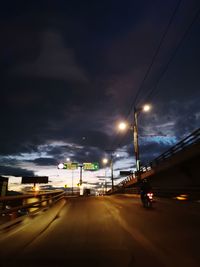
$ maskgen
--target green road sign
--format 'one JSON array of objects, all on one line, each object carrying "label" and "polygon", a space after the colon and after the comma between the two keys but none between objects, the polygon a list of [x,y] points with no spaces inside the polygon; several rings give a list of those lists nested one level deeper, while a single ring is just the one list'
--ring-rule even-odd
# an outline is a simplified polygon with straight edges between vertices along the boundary
[{"label": "green road sign", "polygon": [[99,170],[99,163],[95,162],[96,163],[83,163],[83,169],[86,170],[91,171],[95,171]]},{"label": "green road sign", "polygon": [[78,169],[78,163],[71,162],[68,162],[63,164],[64,165],[63,169],[73,170]]}]

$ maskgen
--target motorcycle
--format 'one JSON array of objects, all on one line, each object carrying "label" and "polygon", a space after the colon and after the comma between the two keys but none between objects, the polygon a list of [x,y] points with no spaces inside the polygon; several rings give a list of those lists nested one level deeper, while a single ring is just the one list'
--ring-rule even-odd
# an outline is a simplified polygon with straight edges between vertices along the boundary
[{"label": "motorcycle", "polygon": [[149,192],[145,194],[142,199],[143,206],[146,208],[151,208],[152,207],[153,199],[153,193],[151,192]]}]

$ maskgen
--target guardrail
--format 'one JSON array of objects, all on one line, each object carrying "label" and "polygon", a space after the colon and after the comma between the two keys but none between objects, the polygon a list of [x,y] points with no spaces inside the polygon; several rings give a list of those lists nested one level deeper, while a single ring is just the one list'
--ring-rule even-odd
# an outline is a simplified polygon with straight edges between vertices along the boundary
[{"label": "guardrail", "polygon": [[[144,173],[151,170],[153,168],[160,164],[163,161],[169,158],[179,152],[182,151],[190,146],[191,146],[200,142],[200,128],[199,128],[193,132],[175,145],[168,150],[163,153],[145,166],[142,167],[141,173]],[[125,187],[131,183],[129,182],[136,183],[135,176],[133,175],[131,175],[127,177],[117,185],[115,191],[109,190],[108,194],[112,194],[112,193],[116,192],[122,188],[120,187]]]},{"label": "guardrail", "polygon": [[61,199],[65,196],[65,192],[62,190],[56,190],[49,192],[25,194],[21,195],[13,196],[8,196],[0,197],[0,224],[10,223],[7,225],[11,225],[13,223],[10,221],[20,222],[23,218],[21,217],[32,215],[40,211],[48,208]]},{"label": "guardrail", "polygon": [[151,167],[151,168],[158,165],[159,163],[172,156],[190,146],[196,144],[200,142],[200,128],[199,128],[192,133],[181,141],[172,147],[168,150],[163,153],[152,161],[146,166],[146,168]]}]

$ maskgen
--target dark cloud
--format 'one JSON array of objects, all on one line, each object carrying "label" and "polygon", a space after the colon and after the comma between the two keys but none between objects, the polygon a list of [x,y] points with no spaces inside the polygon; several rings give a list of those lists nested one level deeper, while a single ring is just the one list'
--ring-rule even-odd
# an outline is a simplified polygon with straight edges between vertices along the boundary
[{"label": "dark cloud", "polygon": [[82,68],[77,64],[75,59],[73,50],[71,50],[64,45],[62,38],[60,34],[56,32],[48,31],[50,32],[44,32],[42,36],[41,45],[41,49],[40,53],[36,59],[30,60],[27,62],[23,62],[10,70],[12,74],[23,76],[21,77],[28,76],[29,78],[40,77],[49,79],[53,79],[67,81],[74,81],[78,82],[87,83],[87,78],[86,74]]},{"label": "dark cloud", "polygon": [[34,176],[34,172],[30,170],[17,167],[4,166],[0,166],[0,175],[17,176],[15,177],[26,176]]},{"label": "dark cloud", "polygon": [[140,147],[140,151],[141,165],[145,165],[149,163],[158,156],[166,151],[170,148],[171,148],[173,144],[171,143],[157,142],[153,141],[151,142],[146,144],[142,144]]},{"label": "dark cloud", "polygon": [[[98,97],[98,93],[91,101],[90,97],[84,87],[84,85],[80,91],[80,85],[72,85],[57,81],[55,82],[40,80],[31,81],[27,79],[20,80],[15,78],[11,83],[9,92],[5,93],[5,100],[0,109],[2,113],[4,109],[10,110],[2,119],[2,124],[1,139],[5,141],[3,145],[1,153],[7,154],[6,153],[29,152],[37,148],[38,145],[45,143],[46,140],[59,140],[73,139],[76,135],[79,139],[84,135],[93,136],[92,130],[88,132],[88,128],[93,125],[97,130],[99,122],[94,119],[95,113],[91,114],[92,110],[95,110],[96,103],[92,101]],[[103,104],[101,105],[103,95],[99,96],[99,106],[103,107]],[[76,127],[77,131],[73,132]],[[98,140],[102,142],[100,138]],[[88,140],[93,140],[89,138]]]},{"label": "dark cloud", "polygon": [[30,162],[33,163],[38,166],[57,166],[59,162],[60,161],[55,160],[57,159],[47,158],[38,158],[33,160],[29,160],[26,162]]}]

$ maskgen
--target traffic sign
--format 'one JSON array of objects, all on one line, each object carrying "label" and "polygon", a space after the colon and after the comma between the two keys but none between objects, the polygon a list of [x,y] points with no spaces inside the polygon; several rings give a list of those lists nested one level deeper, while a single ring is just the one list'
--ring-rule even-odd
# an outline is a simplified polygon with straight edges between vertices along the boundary
[{"label": "traffic sign", "polygon": [[68,162],[63,164],[63,169],[67,169],[72,170],[78,169],[78,163],[72,162]]},{"label": "traffic sign", "polygon": [[99,170],[99,163],[95,162],[96,163],[83,163],[83,169],[89,171],[95,171]]}]

